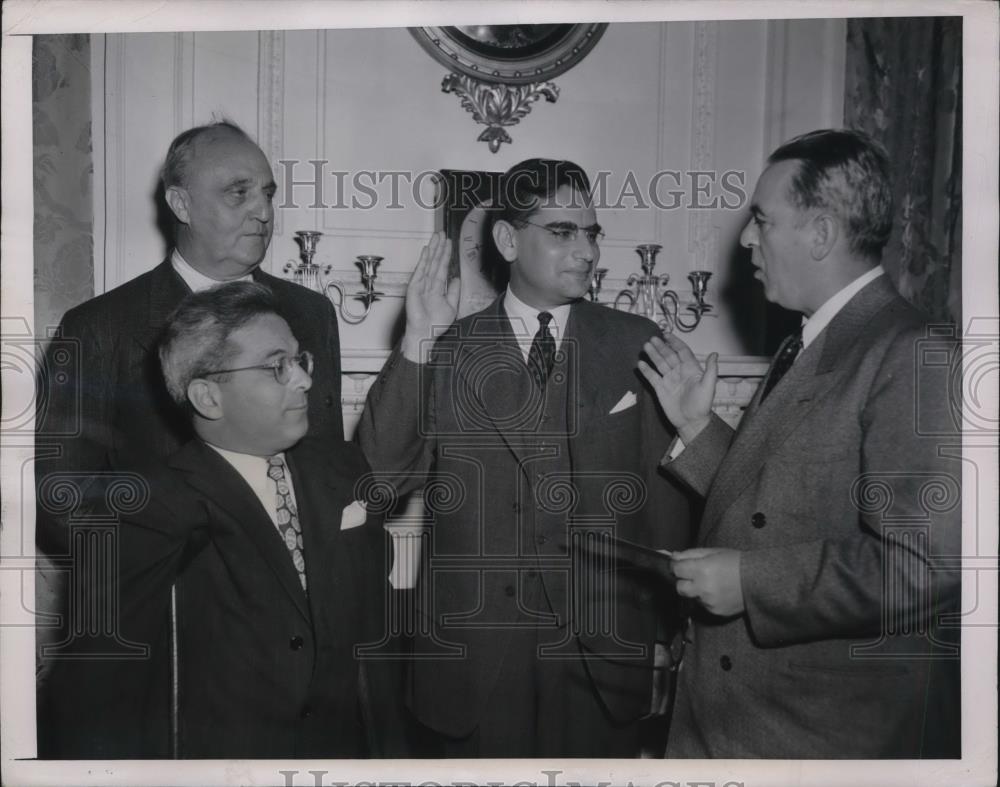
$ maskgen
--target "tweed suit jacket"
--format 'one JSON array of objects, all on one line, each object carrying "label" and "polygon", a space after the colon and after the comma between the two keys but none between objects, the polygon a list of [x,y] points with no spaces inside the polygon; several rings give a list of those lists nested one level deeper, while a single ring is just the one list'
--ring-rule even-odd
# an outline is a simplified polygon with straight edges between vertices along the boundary
[{"label": "tweed suit jacket", "polygon": [[707,499],[698,537],[699,546],[739,549],[745,614],[727,619],[703,613],[692,617],[667,750],[670,757],[866,758],[927,756],[927,741],[947,737],[935,697],[957,671],[957,645],[936,626],[940,613],[957,610],[960,590],[958,571],[929,570],[934,559],[960,554],[960,461],[939,454],[940,434],[953,430],[948,392],[934,387],[919,365],[919,340],[925,337],[926,320],[896,294],[886,275],[865,286],[801,354],[762,404],[759,390],[735,433],[717,417],[667,468]]},{"label": "tweed suit jacket", "polygon": [[[109,599],[100,574],[87,577],[84,602],[116,604],[120,612],[116,635],[119,642],[148,648],[146,658],[60,660],[54,667],[41,725],[42,756],[88,758],[171,757],[175,751],[183,758],[296,758],[377,756],[378,710],[371,707],[367,673],[354,647],[378,642],[383,634],[386,538],[380,518],[371,515],[363,525],[341,529],[342,511],[355,500],[357,481],[368,469],[359,449],[354,444],[305,441],[286,453],[303,537],[308,593],[304,592],[283,539],[250,487],[228,461],[197,439],[170,457],[164,467],[147,463],[136,466],[149,483],[149,504],[121,518],[116,534],[118,561],[116,597]],[[176,640],[172,640],[169,626],[171,586],[176,584]],[[171,671],[177,675],[178,695],[171,696]]]},{"label": "tweed suit jacket", "polygon": [[[504,695],[497,679],[513,626],[550,625],[564,633],[564,654],[584,660],[591,684],[580,690],[596,692],[615,719],[632,721],[649,711],[652,646],[660,615],[670,617],[672,599],[657,611],[653,589],[621,570],[578,592],[582,608],[614,620],[615,631],[581,630],[567,609],[535,605],[539,598],[564,598],[568,581],[573,525],[610,525],[620,537],[671,550],[689,542],[688,499],[657,467],[673,436],[634,369],[642,345],[657,329],[648,320],[583,301],[573,304],[560,350],[567,360],[561,372],[569,376],[564,416],[548,422],[499,298],[483,311],[460,320],[437,341],[429,364],[418,366],[394,351],[369,394],[357,435],[376,475],[383,474],[403,493],[431,482],[426,498],[433,516],[431,556],[422,566],[418,590],[419,616],[427,641],[416,643],[430,655],[412,662],[408,703],[421,722],[447,735],[463,736],[474,730],[487,702]],[[537,472],[549,458],[563,469],[553,473]],[[614,577],[611,593],[599,593],[597,588],[609,578]],[[540,623],[554,612],[558,620]]]}]

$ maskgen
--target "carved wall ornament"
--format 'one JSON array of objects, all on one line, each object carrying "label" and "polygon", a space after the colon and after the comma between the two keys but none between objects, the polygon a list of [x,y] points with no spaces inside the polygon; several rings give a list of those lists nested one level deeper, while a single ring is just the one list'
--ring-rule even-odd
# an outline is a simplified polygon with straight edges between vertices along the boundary
[{"label": "carved wall ornament", "polygon": [[502,144],[513,142],[505,128],[516,124],[531,111],[532,105],[543,97],[551,104],[558,99],[560,89],[550,80],[577,64],[596,44],[607,27],[606,23],[594,24],[488,25],[475,26],[410,28],[411,34],[428,53],[451,71],[442,82],[442,92],[456,94],[477,123],[488,126],[477,139],[487,143],[491,152],[496,153]]}]

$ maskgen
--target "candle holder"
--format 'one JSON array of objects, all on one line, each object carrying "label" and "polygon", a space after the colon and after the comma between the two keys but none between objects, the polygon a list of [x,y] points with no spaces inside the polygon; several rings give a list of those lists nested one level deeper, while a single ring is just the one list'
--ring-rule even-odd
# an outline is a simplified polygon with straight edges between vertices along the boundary
[{"label": "candle holder", "polygon": [[700,323],[702,316],[714,308],[706,300],[708,282],[712,274],[708,271],[694,271],[688,274],[695,303],[686,305],[686,310],[693,313],[693,319],[685,320],[680,308],[680,300],[676,292],[668,288],[669,274],[654,274],[657,254],[662,250],[661,244],[639,244],[635,249],[640,256],[642,274],[631,273],[626,282],[627,287],[618,293],[614,301],[615,308],[627,302],[629,311],[639,313],[656,322],[664,332],[680,331],[685,333],[693,331]]},{"label": "candle holder", "polygon": [[603,281],[608,271],[608,268],[596,268],[592,274],[591,286],[588,289],[588,297],[591,302],[598,303]]},{"label": "candle holder", "polygon": [[[372,306],[384,293],[374,290],[378,266],[384,258],[376,255],[359,255],[355,264],[359,267],[363,289],[350,296],[346,294],[344,283],[339,281],[323,282],[323,277],[328,276],[332,268],[330,264],[321,265],[313,261],[322,232],[316,231],[305,230],[295,232],[295,237],[301,248],[300,261],[289,260],[284,267],[284,272],[290,273],[293,281],[329,297],[345,322],[349,324],[359,324],[369,315]],[[346,301],[349,296],[364,303],[364,311],[360,313],[353,313],[346,308]],[[330,290],[335,291],[337,298],[331,294]]]}]

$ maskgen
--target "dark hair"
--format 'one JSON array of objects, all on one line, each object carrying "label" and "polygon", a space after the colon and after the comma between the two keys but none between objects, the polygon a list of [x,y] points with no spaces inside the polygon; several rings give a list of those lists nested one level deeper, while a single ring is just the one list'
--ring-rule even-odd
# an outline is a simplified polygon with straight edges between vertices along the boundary
[{"label": "dark hair", "polygon": [[229,341],[231,335],[257,317],[272,314],[285,318],[272,291],[267,286],[253,282],[231,282],[189,295],[182,301],[169,317],[158,348],[161,366],[167,389],[173,399],[180,404],[187,402],[187,388],[191,381],[228,364],[236,351]]},{"label": "dark hair", "polygon": [[832,211],[844,221],[851,251],[858,256],[878,260],[890,234],[893,211],[889,160],[884,148],[876,141],[862,132],[845,129],[838,130],[822,129],[798,136],[779,147],[768,159],[769,164],[785,161],[798,162],[798,170],[790,184],[790,199],[799,209],[824,208]]},{"label": "dark hair", "polygon": [[164,190],[174,186],[184,187],[187,183],[188,169],[195,154],[195,148],[199,143],[212,142],[226,135],[235,135],[254,144],[248,134],[236,124],[227,120],[217,122],[192,128],[183,132],[172,141],[160,174],[161,180]]},{"label": "dark hair", "polygon": [[[581,167],[570,161],[535,158],[522,161],[509,169],[500,178],[496,197],[484,230],[488,238],[492,241],[492,230],[497,221],[505,220],[517,228],[522,228],[539,209],[547,205],[557,205],[561,207],[577,207],[581,199],[589,203],[591,187],[588,177]],[[494,242],[488,242],[489,253],[483,255],[483,272],[498,291],[504,289],[509,281],[509,266],[496,249]],[[562,186],[570,186],[574,193],[573,199],[569,204],[563,205],[556,202],[556,193]]]}]

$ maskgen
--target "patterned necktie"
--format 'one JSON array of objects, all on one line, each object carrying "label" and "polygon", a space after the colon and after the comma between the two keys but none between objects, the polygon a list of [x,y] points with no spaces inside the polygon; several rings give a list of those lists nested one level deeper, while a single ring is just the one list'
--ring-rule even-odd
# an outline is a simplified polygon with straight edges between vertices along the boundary
[{"label": "patterned necktie", "polygon": [[301,527],[287,479],[285,464],[282,456],[276,455],[268,459],[268,475],[276,484],[276,526],[290,554],[304,591],[308,590],[307,585],[303,550],[304,546]]},{"label": "patterned necktie", "polygon": [[538,314],[539,328],[534,337],[528,356],[528,367],[539,387],[544,388],[553,366],[555,351],[555,341],[548,327],[553,316],[548,312],[544,311]]},{"label": "patterned necktie", "polygon": [[801,330],[786,338],[779,350],[772,365],[771,371],[766,381],[760,401],[762,403],[775,386],[789,370],[803,346]]}]

